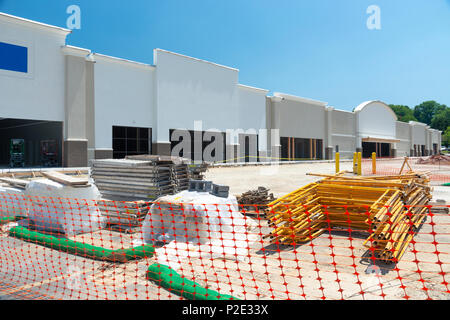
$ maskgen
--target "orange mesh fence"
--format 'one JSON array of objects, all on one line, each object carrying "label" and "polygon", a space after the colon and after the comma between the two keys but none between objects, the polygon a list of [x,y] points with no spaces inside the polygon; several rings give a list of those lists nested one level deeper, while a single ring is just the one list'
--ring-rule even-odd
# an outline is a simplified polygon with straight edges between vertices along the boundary
[{"label": "orange mesh fence", "polygon": [[[420,158],[409,158],[408,162],[414,172],[429,172],[430,180],[432,184],[437,185],[446,183],[450,183],[450,166],[448,162],[441,161],[437,161],[433,163],[420,163]],[[377,158],[376,167],[376,175],[395,175],[399,174],[400,169],[404,161],[404,158]],[[365,176],[372,174],[372,159],[362,159],[362,174]],[[408,167],[405,167],[404,172],[408,172]],[[423,157],[425,160],[427,157]]]},{"label": "orange mesh fence", "polygon": [[[0,199],[1,224],[0,245],[0,297],[16,299],[213,299],[271,300],[277,299],[449,299],[450,243],[450,220],[447,207],[426,207],[424,222],[417,228],[408,225],[399,241],[410,239],[399,261],[380,259],[374,240],[366,241],[373,231],[370,223],[363,224],[355,222],[345,206],[340,208],[341,215],[337,217],[328,206],[321,209],[325,216],[320,225],[310,223],[301,227],[309,236],[308,241],[283,243],[271,236],[274,227],[265,215],[272,209],[260,210],[258,206],[239,206],[235,204],[196,204],[101,201],[28,197],[17,195],[2,195]],[[361,217],[367,217],[367,212],[360,212]]]}]

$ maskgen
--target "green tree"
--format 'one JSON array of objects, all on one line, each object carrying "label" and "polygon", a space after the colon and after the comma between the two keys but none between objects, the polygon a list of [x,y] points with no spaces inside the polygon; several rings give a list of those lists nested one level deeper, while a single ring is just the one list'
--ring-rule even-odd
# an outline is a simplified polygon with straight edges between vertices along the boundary
[{"label": "green tree", "polygon": [[450,126],[445,130],[446,131],[442,133],[442,145],[445,145],[446,147],[450,146]]},{"label": "green tree", "polygon": [[440,104],[435,101],[426,101],[418,105],[414,108],[414,113],[413,113],[415,117],[419,122],[425,123],[430,126],[434,115],[447,108],[445,105]]},{"label": "green tree", "polygon": [[403,105],[394,105],[390,104],[391,109],[394,111],[398,118],[398,121],[406,122],[413,121],[417,121],[417,120],[412,109],[407,106]]},{"label": "green tree", "polygon": [[432,128],[440,130],[444,132],[450,125],[450,108],[446,107],[445,109],[440,111],[434,115],[431,121],[431,126]]}]

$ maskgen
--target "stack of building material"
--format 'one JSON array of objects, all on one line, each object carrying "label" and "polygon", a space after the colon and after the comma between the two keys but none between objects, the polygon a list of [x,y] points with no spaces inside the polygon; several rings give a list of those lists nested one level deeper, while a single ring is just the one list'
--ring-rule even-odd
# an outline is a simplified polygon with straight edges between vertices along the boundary
[{"label": "stack of building material", "polygon": [[200,164],[191,164],[189,167],[189,169],[190,179],[195,180],[205,180],[205,176],[204,175],[207,170],[208,170],[209,164],[205,162],[204,162]]},{"label": "stack of building material", "polygon": [[269,195],[269,189],[259,186],[257,190],[252,190],[245,192],[239,196],[237,198],[239,204],[241,209],[247,210],[254,210],[258,211],[267,209],[267,204],[274,201],[275,199],[272,192]]},{"label": "stack of building material", "polygon": [[450,165],[450,156],[446,155],[433,155],[429,157],[424,159],[425,158],[419,158],[416,163],[417,164],[433,164]]},{"label": "stack of building material", "polygon": [[332,229],[342,229],[368,232],[369,236],[364,244],[370,248],[378,258],[387,262],[399,261],[416,231],[426,218],[427,210],[426,206],[431,198],[428,175],[419,173],[410,172],[403,175],[389,176],[354,177],[344,176],[342,172],[334,176],[318,175],[325,179],[308,185],[269,204],[268,217],[273,230],[269,236],[273,243],[290,244],[309,241]]},{"label": "stack of building material", "polygon": [[126,199],[130,201],[139,200],[154,200],[161,196],[172,194],[184,190],[188,189],[188,168],[184,158],[157,156],[134,156],[126,159],[114,160],[96,160],[92,161],[91,170],[91,175],[103,196],[114,199]]},{"label": "stack of building material", "polygon": [[174,188],[174,193],[180,192],[189,188],[189,173],[188,166],[185,164],[172,164],[171,167],[172,180]]},{"label": "stack of building material", "polygon": [[171,181],[174,188],[175,193],[188,189],[189,179],[189,168],[188,164],[190,161],[190,159],[173,156],[149,155],[138,155],[134,156],[127,156],[126,159],[135,160],[152,161],[158,163],[159,167],[167,167],[167,170],[169,170],[171,175]]},{"label": "stack of building material", "polygon": [[132,230],[133,228],[141,226],[145,218],[148,213],[151,203],[143,201],[130,202],[103,200],[96,202],[103,216],[107,218],[107,223],[114,228],[115,226],[119,229],[126,230]]},{"label": "stack of building material", "polygon": [[114,160],[96,160],[92,161],[91,170],[91,175],[102,195],[109,198],[114,197],[125,198],[129,200],[146,199],[153,200],[162,195],[172,194],[174,190],[172,184],[170,167],[166,165],[161,165],[155,161],[133,160],[128,159]]},{"label": "stack of building material", "polygon": [[90,185],[87,177],[82,178],[70,176],[56,171],[43,171],[42,174],[45,177],[49,179],[67,186],[78,188],[89,187]]},{"label": "stack of building material", "polygon": [[1,173],[0,176],[0,182],[2,182],[16,188],[25,189],[29,182],[34,179],[41,178],[47,178],[51,180],[62,184],[67,186],[76,187],[89,187],[88,174],[87,170],[72,170],[62,171],[54,170],[38,171],[28,170],[26,171],[16,171]]}]

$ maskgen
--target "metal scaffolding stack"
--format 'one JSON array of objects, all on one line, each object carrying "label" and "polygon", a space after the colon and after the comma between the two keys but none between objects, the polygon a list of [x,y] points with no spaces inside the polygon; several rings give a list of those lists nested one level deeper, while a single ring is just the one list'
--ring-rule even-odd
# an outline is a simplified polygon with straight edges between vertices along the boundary
[{"label": "metal scaffolding stack", "polygon": [[152,201],[161,196],[175,193],[188,188],[188,168],[186,163],[184,163],[184,159],[171,157],[147,156],[138,156],[125,159],[115,160],[111,159],[107,160],[94,160],[91,164],[91,175],[103,197],[115,200],[147,200]]},{"label": "metal scaffolding stack", "polygon": [[172,180],[174,188],[175,193],[185,190],[189,188],[189,170],[187,165],[183,164],[172,164],[171,167]]},{"label": "metal scaffolding stack", "polygon": [[325,179],[312,183],[277,200],[268,205],[268,218],[273,231],[268,235],[273,243],[293,244],[310,241],[324,233],[334,229],[368,232],[369,236],[363,244],[379,259],[386,262],[398,262],[421,225],[427,217],[428,208],[426,207],[431,197],[428,173],[411,172],[392,176],[380,176],[360,177],[344,176],[343,172],[333,176],[311,174]]}]

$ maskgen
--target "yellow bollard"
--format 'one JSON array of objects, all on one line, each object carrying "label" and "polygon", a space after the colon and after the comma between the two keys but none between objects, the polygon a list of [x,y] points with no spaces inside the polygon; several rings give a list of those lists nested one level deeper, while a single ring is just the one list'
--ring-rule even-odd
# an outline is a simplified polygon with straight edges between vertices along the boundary
[{"label": "yellow bollard", "polygon": [[353,173],[356,174],[357,172],[357,153],[355,152],[353,156]]},{"label": "yellow bollard", "polygon": [[374,174],[375,176],[376,172],[376,154],[374,151],[372,154],[372,174]]},{"label": "yellow bollard", "polygon": [[336,173],[339,173],[340,171],[340,156],[339,152],[336,152],[335,157],[335,163],[336,169]]},{"label": "yellow bollard", "polygon": [[357,172],[360,177],[362,174],[362,153],[360,152],[358,152],[357,157],[358,164],[357,165],[358,169],[357,167]]}]

